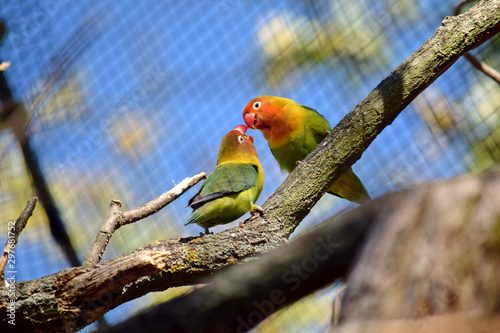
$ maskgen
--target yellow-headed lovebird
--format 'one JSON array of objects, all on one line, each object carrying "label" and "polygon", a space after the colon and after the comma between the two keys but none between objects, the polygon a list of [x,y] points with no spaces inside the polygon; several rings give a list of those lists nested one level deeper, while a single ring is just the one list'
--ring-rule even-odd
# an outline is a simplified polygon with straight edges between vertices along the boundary
[{"label": "yellow-headed lovebird", "polygon": [[[300,105],[292,100],[280,97],[268,96],[260,96],[251,100],[246,106],[243,112],[244,121],[250,128],[259,130],[263,133],[274,156],[281,168],[290,172],[295,168],[297,163],[306,157],[326,136],[332,128],[326,119],[314,109]],[[365,187],[350,167],[332,185],[328,190],[329,193],[360,204],[370,199]]]},{"label": "yellow-headed lovebird", "polygon": [[246,136],[245,133],[248,127],[244,125],[240,125],[224,136],[220,145],[217,161],[217,167],[203,183],[194,197],[189,200],[188,206],[193,208],[192,214],[184,225],[195,223],[203,227],[207,235],[210,227],[231,222],[248,212],[263,212],[261,207],[254,205],[262,190],[264,178],[264,174],[255,149],[252,136]]}]

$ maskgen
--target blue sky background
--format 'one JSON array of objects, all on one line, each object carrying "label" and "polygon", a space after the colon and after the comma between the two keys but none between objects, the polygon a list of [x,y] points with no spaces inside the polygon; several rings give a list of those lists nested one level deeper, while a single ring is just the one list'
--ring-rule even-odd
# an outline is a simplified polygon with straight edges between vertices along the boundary
[{"label": "blue sky background", "polygon": [[[31,120],[28,130],[43,169],[79,254],[83,258],[104,218],[111,199],[121,199],[126,210],[141,205],[163,193],[185,178],[202,171],[209,172],[215,167],[218,146],[224,134],[243,122],[241,114],[246,102],[261,94],[280,95],[316,109],[334,125],[400,63],[429,38],[446,15],[452,15],[455,1],[430,0],[412,1],[272,1],[98,1],[30,0],[21,2],[10,0],[0,7],[0,17],[6,20],[10,32],[0,46],[0,59],[12,62],[6,74],[16,99],[28,103]],[[475,161],[470,156],[469,144],[475,137],[457,130],[452,134],[429,126],[412,103],[373,143],[353,167],[373,197],[427,180],[447,178],[466,172]],[[271,59],[258,33],[277,17],[286,18],[289,30],[313,20],[319,27],[333,23],[342,28],[337,34],[351,40],[341,50],[348,49],[364,30],[364,47],[352,53],[342,51],[325,59],[300,66],[284,77],[280,84],[272,86],[267,79],[264,69]],[[420,97],[420,106],[427,103],[430,110],[446,108],[455,111],[454,116],[474,131],[493,116],[481,112],[482,103],[498,93],[498,87],[478,89],[487,81],[461,58]],[[151,218],[123,228],[115,234],[104,256],[105,260],[159,239],[196,235],[202,230],[198,225],[182,226],[191,211],[185,206],[197,187]],[[39,222],[29,223],[18,244],[18,280],[28,280],[59,271],[69,266],[50,236],[41,207],[37,207],[33,218]],[[5,130],[0,133],[0,203],[13,208],[13,202],[25,203],[30,184],[14,185],[12,174],[23,175],[22,158],[11,134]],[[266,142],[259,132],[250,130],[265,172],[265,187],[257,204],[262,204],[286,177],[272,157]],[[306,231],[325,217],[353,204],[331,196],[324,196],[295,233]],[[149,304],[154,299],[149,295],[110,312],[105,318],[111,323],[118,322]],[[52,99],[71,81],[76,87],[66,102]],[[0,211],[0,224],[16,219],[20,209]],[[64,68],[64,75],[53,85],[48,85],[57,67]],[[41,105],[32,104],[35,95],[43,96]],[[476,52],[487,52],[488,42]],[[238,222],[216,228],[215,233]],[[71,59],[62,67],[59,59]],[[471,122],[474,114],[483,122]],[[313,328],[319,330],[325,323],[317,323]],[[363,54],[374,45],[377,51]]]}]

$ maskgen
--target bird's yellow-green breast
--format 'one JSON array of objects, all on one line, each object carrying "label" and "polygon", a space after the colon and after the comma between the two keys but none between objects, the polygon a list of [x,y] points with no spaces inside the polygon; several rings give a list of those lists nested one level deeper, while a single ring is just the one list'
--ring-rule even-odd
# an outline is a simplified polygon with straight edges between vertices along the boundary
[{"label": "bird's yellow-green breast", "polygon": [[188,206],[193,207],[193,212],[185,224],[196,223],[203,227],[208,234],[208,228],[216,225],[228,223],[240,217],[247,212],[259,208],[254,205],[262,190],[264,178],[263,171],[253,144],[253,137],[244,135],[247,126],[241,125],[226,134],[221,143],[217,160],[217,167],[203,183],[194,197],[190,199]]}]

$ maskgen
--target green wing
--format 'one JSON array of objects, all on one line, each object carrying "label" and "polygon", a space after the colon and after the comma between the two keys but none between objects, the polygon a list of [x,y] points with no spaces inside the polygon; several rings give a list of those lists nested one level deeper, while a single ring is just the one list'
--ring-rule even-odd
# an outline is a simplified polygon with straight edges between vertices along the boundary
[{"label": "green wing", "polygon": [[194,197],[190,199],[188,205],[194,209],[196,209],[208,202],[230,193],[242,192],[255,186],[257,178],[257,167],[253,165],[249,164],[226,163],[217,167],[212,173],[204,182]]},{"label": "green wing", "polygon": [[[328,190],[328,193],[341,197],[350,201],[362,204],[371,199],[360,179],[356,175],[350,167],[334,182]],[[308,129],[309,131],[308,136],[306,136],[305,145],[310,152],[317,144],[323,140],[326,135],[326,131],[329,131],[331,128],[327,120],[319,113],[315,110],[309,107],[303,106],[306,110],[307,114],[306,121],[306,134]]]},{"label": "green wing", "polygon": [[[313,142],[315,143],[313,148],[327,136],[326,132],[331,130],[331,127],[327,119],[317,111],[315,109],[305,106],[301,106],[306,109],[307,114],[305,124],[306,133],[308,130],[313,139],[311,143],[308,142],[309,146]],[[311,149],[309,152],[313,150]]]},{"label": "green wing", "polygon": [[324,122],[328,123],[328,122],[325,117],[316,110],[310,107],[309,107],[302,105],[300,106],[323,119]]},{"label": "green wing", "polygon": [[303,127],[293,135],[288,142],[279,147],[271,148],[273,155],[278,162],[281,168],[290,172],[296,167],[296,162],[302,160],[323,140],[327,133],[331,128],[327,120],[318,112],[316,110],[309,107],[299,105],[295,105],[296,107],[300,107],[305,114],[304,118]]}]

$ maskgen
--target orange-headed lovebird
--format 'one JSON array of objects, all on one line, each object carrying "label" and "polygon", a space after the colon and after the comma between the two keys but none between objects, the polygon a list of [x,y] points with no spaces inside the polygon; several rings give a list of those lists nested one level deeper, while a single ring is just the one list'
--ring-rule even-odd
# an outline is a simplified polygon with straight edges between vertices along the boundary
[{"label": "orange-headed lovebird", "polygon": [[261,208],[255,204],[263,188],[264,174],[255,149],[252,136],[246,136],[245,133],[248,127],[244,125],[240,125],[224,136],[220,145],[217,161],[217,167],[203,183],[194,197],[189,200],[188,206],[193,207],[193,212],[185,224],[196,223],[204,228],[207,235],[210,227],[231,222],[248,212],[263,212]]},{"label": "orange-headed lovebird", "polygon": [[[243,112],[244,121],[251,128],[260,130],[266,139],[271,150],[280,167],[290,172],[295,168],[297,163],[306,157],[323,139],[331,131],[331,126],[323,116],[314,109],[300,105],[292,100],[280,97],[268,96],[260,96],[251,100],[246,106]],[[353,202],[362,203],[370,198],[363,184],[350,167],[333,183],[327,192]]]}]

